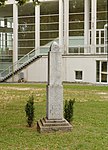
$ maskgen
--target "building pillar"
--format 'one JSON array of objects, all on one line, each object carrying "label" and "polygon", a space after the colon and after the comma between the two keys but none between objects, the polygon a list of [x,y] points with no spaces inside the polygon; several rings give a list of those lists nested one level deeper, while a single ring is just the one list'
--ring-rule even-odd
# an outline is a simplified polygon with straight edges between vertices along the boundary
[{"label": "building pillar", "polygon": [[68,53],[69,45],[69,0],[64,0],[64,53],[67,54]]},{"label": "building pillar", "polygon": [[90,0],[85,0],[84,3],[84,45],[85,49],[84,47],[84,53],[85,53],[89,52],[90,38],[89,28],[90,14]]},{"label": "building pillar", "polygon": [[36,54],[39,53],[40,53],[40,5],[36,5],[35,8],[35,46]]},{"label": "building pillar", "polygon": [[63,34],[64,30],[63,32],[64,29],[63,28],[63,12],[64,14],[63,9],[63,2],[64,4],[63,0],[59,0],[59,44],[60,50],[63,54],[64,52],[64,47]]},{"label": "building pillar", "polygon": [[104,27],[104,42],[105,48],[104,46],[104,51],[107,55],[107,62],[108,60],[108,24],[105,24]]},{"label": "building pillar", "polygon": [[[7,46],[7,32],[5,30],[5,50],[8,55],[8,52],[7,49],[8,51]],[[4,18],[4,23],[6,29],[7,27],[7,18]]]},{"label": "building pillar", "polygon": [[91,52],[92,54],[96,53],[96,20],[97,16],[96,18],[97,14],[96,15],[97,11],[97,0],[91,0]]},{"label": "building pillar", "polygon": [[18,59],[18,6],[15,2],[13,5],[13,63],[15,63]]}]

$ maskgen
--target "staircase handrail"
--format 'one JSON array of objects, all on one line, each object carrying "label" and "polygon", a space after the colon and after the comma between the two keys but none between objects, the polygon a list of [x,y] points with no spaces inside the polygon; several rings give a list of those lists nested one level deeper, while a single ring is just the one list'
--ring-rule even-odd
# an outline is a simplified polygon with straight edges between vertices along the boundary
[{"label": "staircase handrail", "polygon": [[[21,58],[17,61],[15,62],[4,70],[0,73],[0,78],[3,78],[8,75],[14,71],[15,71],[23,65],[32,59],[33,57],[30,58],[30,53],[31,55],[34,51],[35,53],[34,57],[37,56],[36,53],[37,49],[34,49],[28,53]],[[24,58],[28,58],[27,61],[23,62],[20,66],[19,64],[20,64],[23,59],[24,61]],[[4,75],[6,76],[1,76],[7,71],[8,71],[8,74]],[[15,67],[16,65],[16,69]]]},{"label": "staircase handrail", "polygon": [[17,61],[19,62],[20,61],[25,57],[34,51],[36,51],[36,49],[31,50],[29,53],[26,54]]}]

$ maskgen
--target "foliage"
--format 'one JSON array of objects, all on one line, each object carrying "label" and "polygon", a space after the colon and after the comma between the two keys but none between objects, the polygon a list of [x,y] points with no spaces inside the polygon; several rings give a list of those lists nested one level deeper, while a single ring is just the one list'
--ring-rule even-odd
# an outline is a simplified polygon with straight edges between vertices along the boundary
[{"label": "foliage", "polygon": [[[15,0],[18,4],[19,5],[21,6],[25,4],[31,0]],[[7,0],[0,0],[0,6],[5,6],[6,1],[9,1]],[[32,1],[34,5],[39,5],[40,3],[40,1],[38,0],[32,0]]]},{"label": "foliage", "polygon": [[68,102],[68,100],[65,101],[64,112],[64,118],[69,122],[71,122],[73,118],[73,104],[75,103],[75,99],[71,100],[71,98]]},{"label": "foliage", "polygon": [[[20,6],[25,4],[31,0],[16,0]],[[32,0],[34,5],[39,5],[40,4],[39,0]]]},{"label": "foliage", "polygon": [[6,1],[8,0],[0,0],[0,6],[4,6]]},{"label": "foliage", "polygon": [[19,3],[17,4],[21,6],[22,5],[23,5],[29,1],[30,0],[15,0]]},{"label": "foliage", "polygon": [[40,1],[38,0],[32,0],[34,5],[39,5],[40,3]]},{"label": "foliage", "polygon": [[29,100],[28,100],[26,105],[25,108],[27,120],[27,122],[30,128],[32,124],[34,119],[34,99],[33,95],[29,97]]}]

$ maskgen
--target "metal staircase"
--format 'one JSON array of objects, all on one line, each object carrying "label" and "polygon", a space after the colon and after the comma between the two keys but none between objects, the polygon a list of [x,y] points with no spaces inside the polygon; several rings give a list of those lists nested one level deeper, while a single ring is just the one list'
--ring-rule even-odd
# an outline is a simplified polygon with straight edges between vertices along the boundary
[{"label": "metal staircase", "polygon": [[10,77],[15,74],[26,66],[28,65],[35,60],[41,57],[43,56],[41,55],[47,55],[47,53],[38,53],[38,50],[34,49],[25,55],[20,59],[12,65],[10,66],[0,73],[0,82],[3,82]]}]

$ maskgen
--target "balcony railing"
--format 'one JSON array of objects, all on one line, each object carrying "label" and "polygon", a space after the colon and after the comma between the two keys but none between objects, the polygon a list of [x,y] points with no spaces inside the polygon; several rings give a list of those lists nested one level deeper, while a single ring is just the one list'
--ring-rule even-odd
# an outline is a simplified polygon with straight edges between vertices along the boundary
[{"label": "balcony railing", "polygon": [[80,46],[69,46],[69,54],[79,54],[77,55],[81,54],[85,54],[83,55],[87,54],[85,55],[90,54],[88,55],[92,54],[96,55],[97,54],[101,54],[99,55],[104,54],[108,54],[108,45],[103,44],[101,45],[97,45],[93,47],[94,46],[88,45],[90,46],[86,46],[80,45],[82,46],[78,45]]}]

